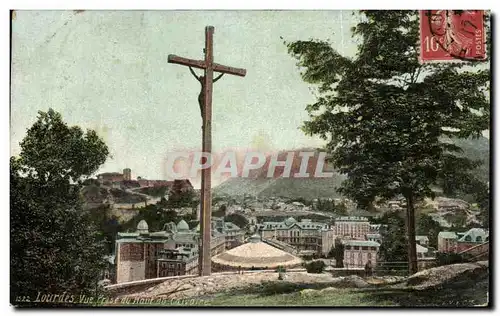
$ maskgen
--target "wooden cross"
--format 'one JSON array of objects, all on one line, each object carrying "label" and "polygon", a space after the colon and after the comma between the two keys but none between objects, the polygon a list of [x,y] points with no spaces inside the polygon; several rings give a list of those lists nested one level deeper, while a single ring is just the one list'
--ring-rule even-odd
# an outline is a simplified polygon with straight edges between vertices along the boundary
[{"label": "wooden cross", "polygon": [[[224,74],[230,74],[244,77],[246,74],[246,70],[217,64],[213,62],[213,40],[214,26],[207,26],[205,29],[205,60],[194,60],[173,55],[168,55],[168,62],[188,66],[193,74],[201,84],[201,90],[199,100],[201,113],[203,122],[202,131],[202,151],[211,155],[211,132],[212,110],[212,95],[213,83],[217,80]],[[200,227],[202,238],[201,248],[199,251],[199,272],[201,276],[211,275],[211,168],[202,169],[201,188],[201,194]],[[204,69],[204,76],[197,77],[194,73],[191,68]],[[213,76],[213,72],[218,72],[222,74],[214,81]]]}]

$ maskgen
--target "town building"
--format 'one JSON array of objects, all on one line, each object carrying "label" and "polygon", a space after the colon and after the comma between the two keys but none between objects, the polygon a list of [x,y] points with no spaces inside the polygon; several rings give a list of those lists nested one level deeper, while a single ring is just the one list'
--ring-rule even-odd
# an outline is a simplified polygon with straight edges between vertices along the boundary
[{"label": "town building", "polygon": [[299,251],[299,254],[312,254],[318,256],[322,256],[328,254],[334,244],[334,230],[327,224],[323,223],[313,222],[309,219],[302,219],[300,222],[291,217],[281,222],[265,222],[259,226],[259,231],[263,239],[274,239],[288,244],[295,248]]},{"label": "town building", "polygon": [[110,172],[106,173],[102,173],[97,175],[97,180],[101,183],[108,182],[110,183],[123,181],[124,179],[124,177],[122,173],[114,172]]},{"label": "town building", "polygon": [[125,168],[123,171],[123,179],[124,181],[128,181],[132,180],[131,173],[131,169],[129,168]]},{"label": "town building", "polygon": [[366,240],[376,242],[380,244],[382,243],[382,239],[381,234],[377,233],[370,233],[366,235]]},{"label": "town building", "polygon": [[459,253],[467,250],[478,245],[489,241],[489,232],[481,228],[473,228],[464,233],[446,232],[440,232],[438,235],[438,252],[451,253],[449,252]]},{"label": "town building", "polygon": [[431,249],[423,246],[419,244],[416,244],[416,248],[417,256],[418,259],[435,257],[435,253]]},{"label": "town building", "polygon": [[235,224],[230,222],[226,222],[223,218],[212,218],[212,229],[221,233],[225,236],[225,250],[231,249],[240,245],[244,243],[245,231]]},{"label": "town building", "polygon": [[454,232],[448,232],[444,231],[446,232],[439,232],[438,237],[438,251],[443,253],[456,252],[456,242],[458,238],[457,234]]},{"label": "town building", "polygon": [[335,235],[344,238],[349,237],[347,238],[358,240],[365,240],[366,235],[370,233],[370,223],[366,217],[350,216],[344,216],[335,219],[335,223],[334,227]]},{"label": "town building", "polygon": [[376,233],[380,234],[385,230],[387,229],[388,225],[382,224],[370,224],[369,231],[371,233]]},{"label": "town building", "polygon": [[429,239],[428,236],[420,235],[416,235],[418,236],[415,236],[416,243],[422,246],[427,247],[429,243]]},{"label": "town building", "polygon": [[377,254],[380,247],[379,243],[373,241],[357,240],[343,240],[342,242],[344,246],[344,267],[351,268],[364,268],[369,260],[374,268],[377,262]]},{"label": "town building", "polygon": [[174,249],[166,249],[159,251],[157,261],[157,277],[163,277],[185,275],[198,275],[198,247],[194,248],[182,247]]},{"label": "town building", "polygon": [[[156,232],[149,232],[147,223],[143,220],[138,223],[136,232],[128,233],[118,233],[116,244],[116,282],[119,283],[154,278],[160,275],[182,275],[196,272],[193,266],[198,259],[198,252],[200,236],[199,226],[190,231],[188,224],[182,219],[177,225],[174,223],[167,223],[162,231]],[[212,231],[211,246],[211,253],[213,257],[225,251],[225,236],[221,233],[217,231]]]},{"label": "town building", "polygon": [[114,188],[126,188],[124,189],[131,188],[154,187],[164,186],[169,188],[169,190],[174,189],[178,193],[184,193],[188,191],[193,191],[194,189],[191,183],[188,179],[177,179],[172,181],[162,180],[148,180],[141,177],[137,177],[137,181],[132,179],[132,170],[129,168],[124,168],[123,173],[115,172],[110,172],[98,174],[97,177],[98,182],[102,184],[106,184],[111,186]]}]

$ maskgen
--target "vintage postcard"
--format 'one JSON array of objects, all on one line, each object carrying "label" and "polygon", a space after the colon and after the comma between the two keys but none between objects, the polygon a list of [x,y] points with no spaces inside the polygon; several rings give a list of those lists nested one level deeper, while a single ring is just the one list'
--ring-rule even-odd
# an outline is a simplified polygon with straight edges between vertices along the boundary
[{"label": "vintage postcard", "polygon": [[490,81],[491,12],[479,10],[381,10],[255,11],[11,10],[10,303],[19,308],[228,306],[427,307],[490,307]]}]

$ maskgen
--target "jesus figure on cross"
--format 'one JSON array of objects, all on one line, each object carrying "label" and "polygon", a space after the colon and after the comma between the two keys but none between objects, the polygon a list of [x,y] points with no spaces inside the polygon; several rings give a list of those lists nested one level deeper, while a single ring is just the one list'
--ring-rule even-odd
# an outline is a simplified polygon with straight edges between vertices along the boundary
[{"label": "jesus figure on cross", "polygon": [[[201,83],[201,91],[198,98],[203,124],[202,127],[202,151],[210,156],[211,153],[211,133],[212,111],[212,93],[213,83],[220,79],[224,73],[245,77],[247,70],[217,64],[213,62],[213,39],[214,27],[208,25],[205,30],[205,60],[194,60],[172,55],[168,55],[168,62],[188,66],[192,74]],[[199,253],[199,273],[204,276],[211,274],[211,167],[202,170],[201,185],[201,204],[200,217],[201,243]],[[204,76],[197,76],[192,68],[196,68],[204,70]],[[217,77],[213,79],[213,72],[217,72],[222,73]]]},{"label": "jesus figure on cross", "polygon": [[[199,81],[201,85],[201,89],[200,93],[198,97],[199,107],[200,105],[200,111],[203,123],[204,125],[205,115],[204,109],[205,103],[205,76],[199,75],[201,76],[197,76],[192,67],[189,67],[189,69],[192,74],[195,78],[195,79]],[[224,74],[225,73],[221,73],[221,74],[214,79],[213,78],[213,83],[214,83],[220,79]]]}]

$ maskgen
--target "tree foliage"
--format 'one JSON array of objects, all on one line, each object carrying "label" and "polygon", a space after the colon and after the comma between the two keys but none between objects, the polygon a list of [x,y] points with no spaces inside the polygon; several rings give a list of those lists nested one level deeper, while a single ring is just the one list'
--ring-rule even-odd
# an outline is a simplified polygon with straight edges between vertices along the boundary
[{"label": "tree foliage", "polygon": [[381,233],[382,244],[381,245],[379,251],[380,260],[386,262],[404,262],[408,260],[408,238],[405,229],[405,223],[398,213],[394,212],[395,213],[388,213],[387,219],[387,229],[384,229]]},{"label": "tree foliage", "polygon": [[417,11],[361,11],[361,20],[353,29],[353,36],[360,41],[356,56],[352,58],[342,56],[327,42],[316,40],[287,43],[290,54],[297,58],[304,81],[317,85],[319,94],[317,102],[306,107],[312,118],[304,124],[304,130],[307,134],[320,136],[328,141],[327,149],[332,153],[331,161],[337,169],[348,176],[341,189],[342,193],[354,198],[361,205],[368,205],[376,196],[390,198],[398,194],[418,196],[434,196],[429,187],[441,176],[449,176],[448,171],[458,172],[474,167],[474,163],[464,158],[458,158],[456,154],[461,149],[454,145],[440,141],[443,136],[461,137],[478,136],[489,127],[489,68],[465,67],[466,63],[420,64],[418,59],[419,23]]},{"label": "tree foliage", "polygon": [[321,274],[325,270],[326,264],[321,260],[315,260],[317,261],[312,261],[308,263],[305,264],[305,266],[307,273]]},{"label": "tree foliage", "polygon": [[[442,140],[447,137],[467,138],[480,136],[484,130],[489,129],[490,113],[489,85],[490,79],[489,66],[484,63],[480,66],[470,63],[433,63],[421,64],[418,59],[419,43],[419,26],[418,11],[360,11],[359,22],[352,30],[353,38],[358,41],[357,52],[353,58],[343,56],[328,43],[320,40],[299,41],[287,43],[289,53],[297,59],[303,80],[317,87],[317,101],[306,108],[311,118],[304,123],[303,130],[309,135],[317,135],[327,141],[326,149],[330,154],[330,161],[337,170],[348,176],[338,191],[357,202],[360,207],[368,208],[376,198],[390,199],[401,194],[406,200],[409,220],[408,233],[414,236],[414,204],[425,197],[435,197],[432,187],[436,185],[440,179],[455,176],[464,181],[472,176],[469,170],[477,166],[476,162],[460,156],[461,148],[451,143]],[[412,256],[410,269],[416,270],[414,240],[410,249]]]},{"label": "tree foliage", "polygon": [[105,265],[103,258],[106,253],[98,232],[89,212],[83,210],[80,194],[82,179],[95,172],[108,156],[108,148],[94,131],[83,132],[78,126],[69,127],[62,119],[62,115],[52,110],[40,112],[38,118],[21,143],[21,152],[19,157],[10,157],[10,173],[11,209],[10,213],[11,235],[11,302],[15,305],[23,305],[19,300],[26,301],[28,297],[32,302],[23,304],[34,305],[38,293],[49,294],[61,294],[65,292],[74,295],[95,295],[100,275]]},{"label": "tree foliage", "polygon": [[140,208],[137,214],[125,223],[123,225],[123,229],[130,232],[135,232],[138,224],[141,220],[145,220],[147,222],[149,231],[153,232],[162,230],[165,224],[171,222],[178,223],[182,219],[177,213],[174,209],[162,207],[159,203],[155,204],[150,204],[144,207]]},{"label": "tree foliage", "polygon": [[416,234],[428,236],[429,240],[429,246],[437,248],[438,244],[438,236],[439,232],[443,230],[439,223],[432,219],[433,218],[426,214],[421,214],[417,220],[416,225]]},{"label": "tree foliage", "polygon": [[98,207],[90,210],[89,209],[90,216],[94,224],[97,228],[98,234],[98,240],[103,242],[105,249],[106,254],[113,254],[115,249],[115,244],[117,233],[123,231],[123,227],[120,222],[118,217],[112,214],[110,205],[102,205]]},{"label": "tree foliage", "polygon": [[240,214],[236,213],[232,213],[224,217],[224,221],[226,222],[230,222],[238,226],[239,228],[244,229],[249,225],[247,218]]},{"label": "tree foliage", "polygon": [[333,246],[328,254],[328,257],[331,258],[333,257],[335,260],[335,267],[338,268],[343,268],[344,257],[344,253],[345,247],[341,241],[338,237],[335,241],[334,246]]}]

